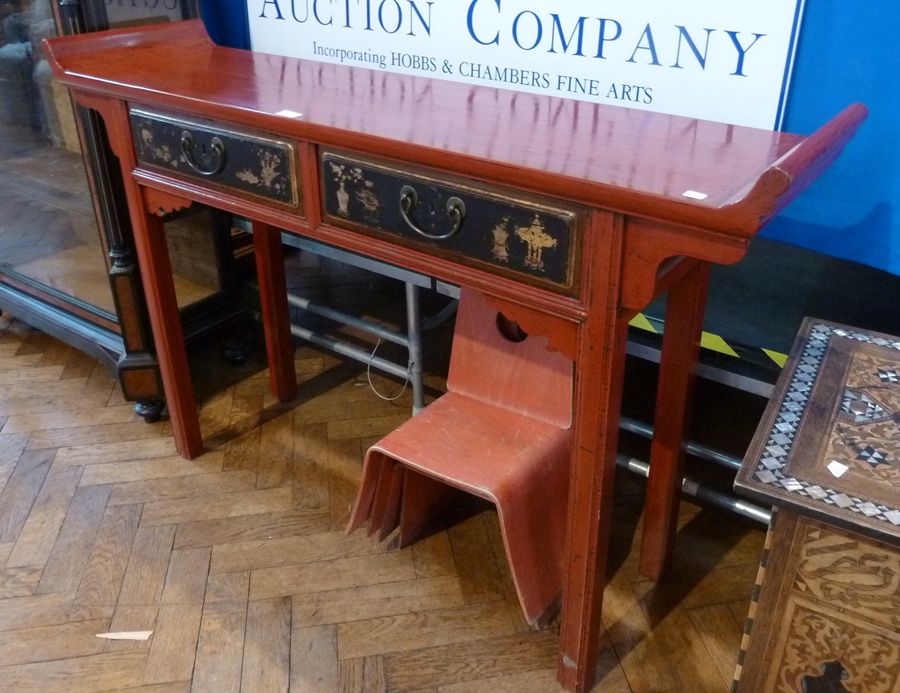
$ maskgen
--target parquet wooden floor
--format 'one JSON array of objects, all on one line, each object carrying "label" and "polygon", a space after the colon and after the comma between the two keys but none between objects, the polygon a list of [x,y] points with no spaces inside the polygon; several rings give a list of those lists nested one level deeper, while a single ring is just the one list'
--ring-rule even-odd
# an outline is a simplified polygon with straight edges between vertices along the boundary
[{"label": "parquet wooden floor", "polygon": [[[295,362],[305,389],[297,401],[281,406],[268,395],[267,373],[251,363],[239,370],[205,360],[199,393],[208,452],[194,462],[177,458],[167,422],[148,424],[137,418],[109,375],[92,359],[4,315],[0,320],[0,690],[13,692],[252,693],[555,693],[556,624],[541,633],[528,630],[516,603],[493,510],[472,504],[459,524],[401,551],[344,530],[366,447],[408,416],[409,397],[390,404],[373,395],[360,368],[303,347]],[[658,587],[637,574],[635,546],[643,497],[642,482],[622,472],[619,479],[600,678],[594,691],[606,693],[723,693],[729,689],[764,531],[720,512],[684,504],[674,576]],[[146,641],[104,640],[97,633],[152,630]]]}]

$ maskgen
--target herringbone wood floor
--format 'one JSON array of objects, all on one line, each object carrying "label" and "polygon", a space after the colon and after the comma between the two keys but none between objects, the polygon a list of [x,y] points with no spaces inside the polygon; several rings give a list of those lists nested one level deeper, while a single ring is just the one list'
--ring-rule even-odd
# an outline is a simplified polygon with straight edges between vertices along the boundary
[{"label": "herringbone wood floor", "polygon": [[[199,386],[207,453],[193,462],[177,458],[167,422],[148,424],[136,418],[112,379],[94,360],[6,316],[0,320],[0,690],[20,692],[270,693],[379,693],[555,692],[556,624],[541,633],[529,630],[521,617],[505,563],[497,522],[490,509],[474,506],[460,523],[402,551],[344,531],[365,448],[408,416],[409,397],[392,404],[374,397],[360,368],[308,349],[298,349],[296,364],[305,389],[298,401],[279,406],[268,393],[267,373],[251,363],[238,371],[206,358],[197,368],[205,373]],[[638,575],[634,548],[643,496],[642,483],[621,472],[619,482],[598,691],[724,693],[729,687],[764,531],[718,512],[684,504],[674,576],[659,587]],[[102,632],[154,631],[146,642],[112,641],[95,637]]]}]

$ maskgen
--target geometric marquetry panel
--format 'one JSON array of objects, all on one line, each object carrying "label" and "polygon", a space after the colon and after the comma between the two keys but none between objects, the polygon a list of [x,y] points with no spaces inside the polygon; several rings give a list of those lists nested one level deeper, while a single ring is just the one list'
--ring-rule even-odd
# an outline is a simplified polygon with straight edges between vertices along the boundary
[{"label": "geometric marquetry panel", "polygon": [[900,690],[900,339],[808,318],[803,325],[735,482],[736,488],[776,506],[735,675],[735,690],[744,693],[829,693],[847,691],[858,693],[895,693]]},{"label": "geometric marquetry panel", "polygon": [[900,541],[900,339],[816,320],[806,319],[736,481],[736,488],[768,503],[783,506],[890,542]]}]

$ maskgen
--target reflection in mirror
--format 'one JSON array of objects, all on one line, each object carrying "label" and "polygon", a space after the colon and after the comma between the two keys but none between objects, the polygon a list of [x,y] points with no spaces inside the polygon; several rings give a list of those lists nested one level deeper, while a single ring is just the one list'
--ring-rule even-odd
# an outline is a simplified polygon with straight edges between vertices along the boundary
[{"label": "reflection in mirror", "polygon": [[[109,197],[121,197],[120,192],[99,190],[97,203],[93,200],[79,136],[79,117],[67,91],[54,80],[41,48],[41,40],[58,34],[51,0],[0,0],[0,282],[15,285],[16,289],[55,302],[71,303],[108,321],[115,321],[115,304],[108,277],[110,243],[104,239],[121,237],[116,228],[108,228],[106,236],[99,232],[96,211],[107,212],[107,224],[116,226],[115,212],[110,219]],[[166,223],[167,236],[172,247],[179,304],[184,307],[221,289],[207,213],[195,211]],[[74,25],[96,28],[116,28],[159,22],[177,21],[192,13],[180,0],[89,0],[81,5],[88,21],[77,20]]]},{"label": "reflection in mirror", "polygon": [[18,275],[23,282],[42,285],[54,293],[66,295],[112,315],[114,308],[90,192],[87,184],[75,116],[68,92],[52,79],[49,66],[41,50],[41,40],[57,34],[50,0],[4,0],[0,8],[0,273]]},{"label": "reflection in mirror", "polygon": [[221,289],[218,256],[213,236],[209,231],[217,222],[209,210],[201,207],[188,209],[186,213],[174,215],[166,222],[165,229],[171,260],[177,300],[180,307],[184,307],[214,295]]},{"label": "reflection in mirror", "polygon": [[109,28],[119,28],[164,22],[177,21],[186,17],[183,11],[181,0],[105,0],[105,6],[106,18]]}]

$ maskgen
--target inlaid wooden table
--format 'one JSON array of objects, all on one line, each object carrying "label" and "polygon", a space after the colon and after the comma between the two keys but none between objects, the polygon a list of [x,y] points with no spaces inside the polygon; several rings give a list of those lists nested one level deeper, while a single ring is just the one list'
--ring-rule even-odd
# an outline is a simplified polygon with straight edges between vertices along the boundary
[{"label": "inlaid wooden table", "polygon": [[49,40],[46,48],[53,71],[80,103],[102,115],[112,148],[120,158],[173,429],[180,452],[188,458],[202,453],[203,445],[172,285],[168,253],[157,213],[200,202],[252,218],[272,381],[276,395],[287,400],[295,391],[279,234],[281,229],[482,292],[499,310],[575,362],[574,427],[559,660],[559,679],[571,690],[586,691],[595,678],[628,320],[664,290],[669,294],[645,526],[643,569],[656,578],[668,567],[680,481],[681,441],[702,323],[709,264],[740,261],[757,231],[829,165],[865,117],[865,107],[853,105],[809,137],[737,127],[614,107],[299,60],[214,46],[200,22],[189,22]]},{"label": "inlaid wooden table", "polygon": [[736,676],[735,690],[747,693],[773,693],[777,691],[887,693],[900,690],[900,338],[807,318],[736,480],[736,488],[775,507]]}]

